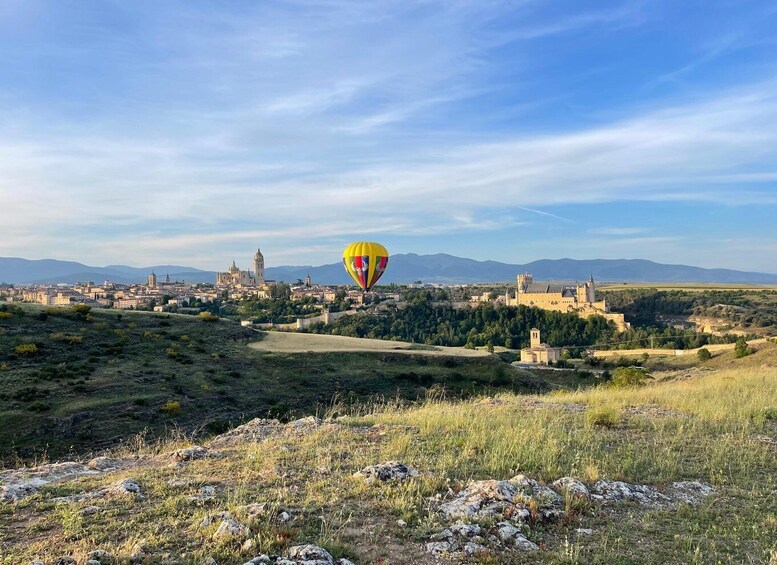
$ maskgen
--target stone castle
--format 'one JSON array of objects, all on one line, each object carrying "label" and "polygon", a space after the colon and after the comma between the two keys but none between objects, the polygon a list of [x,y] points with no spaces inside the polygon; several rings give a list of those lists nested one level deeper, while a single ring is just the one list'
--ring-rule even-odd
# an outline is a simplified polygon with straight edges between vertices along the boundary
[{"label": "stone castle", "polygon": [[629,328],[629,324],[625,321],[623,314],[610,312],[605,300],[597,300],[595,283],[592,275],[588,282],[569,285],[544,283],[535,283],[532,275],[528,274],[517,275],[517,287],[514,298],[507,296],[506,301],[507,305],[517,306],[519,305],[563,312],[575,312],[581,317],[587,317],[593,315],[599,315],[614,322],[620,331],[624,331]]},{"label": "stone castle", "polygon": [[221,272],[217,273],[216,285],[221,286],[262,286],[265,284],[264,267],[264,258],[259,248],[254,257],[254,271],[243,271],[239,269],[234,260],[230,268],[225,272]]}]

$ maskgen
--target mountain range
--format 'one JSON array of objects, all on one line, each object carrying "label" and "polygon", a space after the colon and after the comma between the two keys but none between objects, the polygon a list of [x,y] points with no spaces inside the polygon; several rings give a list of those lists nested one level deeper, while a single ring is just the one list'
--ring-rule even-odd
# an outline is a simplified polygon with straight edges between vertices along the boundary
[{"label": "mountain range", "polygon": [[[533,274],[537,280],[571,281],[586,280],[592,275],[597,281],[769,284],[777,284],[777,274],[738,271],[726,269],[707,269],[693,266],[664,264],[638,259],[604,259],[586,260],[566,259],[540,260],[524,264],[510,264],[493,261],[480,261],[444,254],[422,255],[411,253],[394,255],[390,259],[389,267],[380,283],[409,283],[417,281],[436,283],[513,282],[517,274],[527,272]],[[122,265],[96,267],[74,262],[49,259],[33,260],[0,257],[0,283],[17,284],[46,284],[108,281],[125,284],[144,282],[150,272],[154,271],[161,282],[167,274],[174,281],[214,283],[216,272],[175,265],[157,265],[139,268]],[[266,279],[290,282],[302,281],[309,274],[315,284],[347,284],[352,282],[338,262],[319,266],[283,266],[266,268]]]}]

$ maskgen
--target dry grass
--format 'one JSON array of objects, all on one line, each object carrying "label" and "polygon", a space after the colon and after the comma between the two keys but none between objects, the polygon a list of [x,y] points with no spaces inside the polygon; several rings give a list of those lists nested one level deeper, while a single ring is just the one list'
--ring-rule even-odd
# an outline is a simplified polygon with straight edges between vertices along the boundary
[{"label": "dry grass", "polygon": [[[719,492],[709,504],[676,510],[646,511],[627,508],[615,514],[583,514],[560,526],[532,530],[529,537],[546,547],[536,556],[496,556],[497,561],[664,563],[767,563],[776,550],[774,534],[777,523],[774,470],[777,466],[776,450],[756,437],[776,433],[773,417],[777,403],[777,372],[768,368],[747,367],[741,370],[730,369],[681,380],[666,380],[638,388],[590,390],[542,397],[500,396],[494,402],[430,400],[418,407],[374,406],[368,413],[338,421],[344,424],[301,435],[284,436],[237,448],[223,457],[175,466],[158,454],[188,442],[182,435],[165,444],[126,446],[123,455],[140,454],[139,467],[102,477],[87,477],[53,486],[15,506],[0,506],[0,563],[9,564],[70,552],[78,557],[99,546],[125,558],[141,540],[158,555],[166,553],[195,564],[212,555],[220,563],[239,563],[261,552],[276,552],[293,542],[317,542],[360,563],[431,563],[421,543],[440,522],[428,498],[462,486],[471,478],[508,478],[519,471],[547,482],[568,474],[590,481],[606,478],[661,485],[673,480],[698,479],[712,483]],[[363,466],[397,458],[431,473],[414,481],[369,487],[349,476]],[[138,501],[111,499],[85,503],[53,503],[52,497],[87,491],[127,475],[138,479],[147,497]],[[211,537],[217,525],[197,527],[206,513],[227,510],[251,527],[255,547],[244,551],[238,542],[215,541]],[[620,415],[611,427],[592,426],[581,405]],[[213,502],[193,503],[187,498],[204,485],[214,485],[218,492]],[[241,507],[248,503],[265,503],[268,510],[252,520]],[[581,540],[569,534],[579,525],[596,529],[596,535]],[[283,508],[295,516],[291,524],[279,524],[274,515]],[[100,505],[102,513],[82,517],[77,510],[89,504]],[[395,524],[400,517],[409,524],[404,530]]]}]

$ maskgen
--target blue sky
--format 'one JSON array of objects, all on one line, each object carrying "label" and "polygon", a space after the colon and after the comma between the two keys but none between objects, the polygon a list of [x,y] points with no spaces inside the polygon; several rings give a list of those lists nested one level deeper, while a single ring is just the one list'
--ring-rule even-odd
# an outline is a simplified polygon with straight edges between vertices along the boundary
[{"label": "blue sky", "polygon": [[777,272],[777,4],[744,0],[583,2],[544,0],[296,0],[271,2],[0,0],[0,256],[70,259],[93,264],[183,264],[217,270],[235,259],[244,266],[260,245],[269,265],[337,262],[341,248],[355,238],[385,242],[391,252],[448,253],[480,259],[523,262],[544,258],[645,258],[665,262]]}]

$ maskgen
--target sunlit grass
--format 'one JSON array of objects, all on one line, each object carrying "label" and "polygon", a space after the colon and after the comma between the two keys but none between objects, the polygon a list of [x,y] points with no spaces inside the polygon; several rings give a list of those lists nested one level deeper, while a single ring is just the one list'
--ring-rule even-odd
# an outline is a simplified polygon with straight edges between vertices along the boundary
[{"label": "sunlit grass", "polygon": [[[87,477],[49,488],[12,509],[0,512],[0,531],[8,532],[14,520],[29,520],[24,537],[15,536],[2,547],[3,564],[59,555],[66,548],[80,557],[99,546],[125,558],[140,541],[158,553],[167,552],[200,562],[211,555],[219,562],[241,562],[261,552],[278,552],[294,542],[319,543],[362,564],[378,558],[382,535],[423,554],[420,543],[441,524],[430,498],[466,484],[469,479],[506,479],[520,472],[547,482],[567,474],[591,483],[602,477],[661,486],[676,479],[704,480],[714,485],[719,493],[709,503],[693,509],[627,512],[617,518],[595,515],[586,523],[599,533],[586,542],[570,540],[567,525],[531,533],[548,548],[531,559],[558,562],[767,562],[776,548],[773,534],[777,519],[774,495],[777,458],[774,448],[758,440],[758,434],[774,434],[774,409],[777,404],[777,374],[769,368],[749,367],[624,389],[603,388],[533,397],[504,394],[489,402],[430,400],[412,408],[396,403],[373,405],[366,412],[337,421],[345,425],[322,428],[310,434],[282,436],[228,450],[223,457],[176,465],[164,453],[192,442],[185,434],[149,443],[138,437],[116,453],[125,458],[141,456],[139,467],[102,477]],[[98,500],[102,513],[83,517],[77,512],[89,503],[51,503],[51,498],[95,489],[125,476],[136,478],[147,496],[141,500]],[[426,472],[421,478],[409,482],[368,485],[351,477],[352,473],[372,463],[400,459]],[[216,525],[198,527],[205,515],[226,510],[251,528],[254,547],[245,550],[239,542],[213,540]],[[201,504],[189,501],[202,485],[216,486],[215,499]],[[608,426],[596,425],[588,414],[595,410],[618,414]],[[266,504],[264,514],[250,518],[243,507],[252,503]],[[295,518],[288,525],[277,522],[278,511],[287,510]],[[400,518],[409,524],[404,531],[395,525]]]}]

